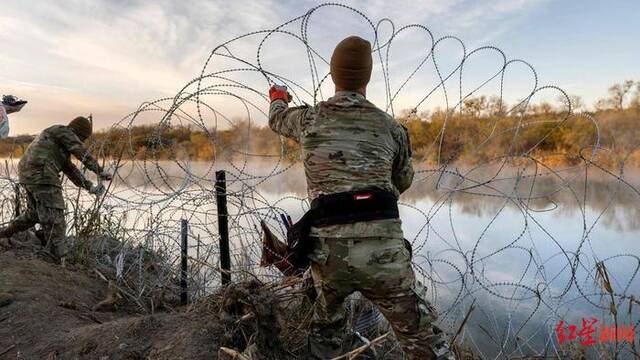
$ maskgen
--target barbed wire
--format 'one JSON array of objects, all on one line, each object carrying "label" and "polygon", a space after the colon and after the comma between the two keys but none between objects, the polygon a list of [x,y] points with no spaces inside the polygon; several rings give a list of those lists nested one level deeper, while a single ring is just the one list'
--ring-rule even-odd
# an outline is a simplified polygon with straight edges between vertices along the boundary
[{"label": "barbed wire", "polygon": [[[353,20],[367,29],[366,37],[372,40],[376,72],[384,92],[382,108],[397,117],[398,99],[417,98],[409,108],[413,115],[428,109],[428,101],[442,100],[445,119],[428,151],[435,152],[435,165],[418,165],[413,188],[401,198],[401,212],[406,234],[414,248],[414,266],[430,301],[438,308],[443,328],[455,331],[473,303],[476,309],[460,338],[481,356],[509,358],[534,354],[562,355],[553,328],[561,320],[597,316],[612,323],[609,295],[619,307],[629,302],[629,312],[617,314],[616,322],[638,324],[638,312],[632,307],[638,287],[639,256],[614,244],[613,233],[597,231],[622,198],[637,210],[638,188],[625,177],[624,160],[615,171],[599,162],[598,154],[608,151],[601,144],[598,120],[588,113],[573,113],[568,93],[555,85],[540,85],[537,70],[523,59],[510,59],[501,49],[489,45],[469,50],[457,36],[436,37],[428,27],[418,24],[397,27],[391,19],[373,20],[357,9],[340,3],[323,3],[278,26],[237,36],[213,48],[198,76],[186,83],[174,96],[146,102],[112,126],[114,130],[122,130],[127,135],[116,139],[106,137],[92,144],[92,151],[106,158],[117,173],[106,196],[97,200],[65,184],[65,196],[74,209],[69,215],[71,233],[78,230],[79,214],[97,214],[103,224],[112,224],[113,234],[124,240],[118,259],[111,257],[96,259],[124,276],[140,267],[143,256],[128,245],[143,245],[176,261],[180,250],[180,219],[188,219],[191,242],[189,255],[203,265],[192,271],[191,292],[198,297],[209,293],[220,284],[217,214],[214,183],[216,170],[226,169],[234,281],[256,277],[266,282],[278,282],[282,276],[276,269],[259,267],[262,243],[258,224],[263,220],[283,238],[286,231],[279,216],[287,213],[295,220],[309,207],[299,163],[286,160],[290,154],[281,138],[279,153],[259,153],[251,150],[252,127],[267,123],[268,98],[265,90],[272,84],[284,84],[291,90],[294,104],[318,104],[329,92],[327,55],[316,49],[310,35],[318,35],[311,20],[327,12]],[[498,138],[510,137],[502,153],[471,165],[443,150],[452,138],[448,125],[456,113],[462,112],[466,102],[497,82],[498,107],[505,105],[504,93],[511,69],[520,65],[529,72],[533,84],[516,104],[497,115],[484,127],[475,144],[465,144],[472,155]],[[554,131],[572,121],[582,121],[592,126],[596,137],[576,154],[559,153],[554,156],[578,159],[573,165],[549,166],[536,151]],[[553,92],[569,105],[564,115],[524,150],[519,142],[528,121],[527,109],[544,92]],[[207,163],[178,158],[167,160],[161,153],[175,145],[165,139],[165,131],[173,126],[187,126],[206,135],[215,159]],[[426,47],[413,49],[420,59],[402,78],[392,71],[397,60],[391,49],[401,43],[404,37],[427,35]],[[301,49],[306,57],[286,60],[308,64],[308,83],[284,76],[267,56],[283,49]],[[0,184],[1,220],[6,223],[15,212],[16,160],[9,159]],[[471,90],[464,90],[466,69],[476,58],[488,54],[498,55],[498,69],[483,76]],[[223,149],[217,132],[243,121],[247,123],[244,146]],[[133,141],[136,125],[154,126],[144,153]],[[611,273],[613,292],[604,291],[597,274],[597,264],[604,264]],[[435,58],[442,48],[455,45],[461,54],[458,60]],[[177,285],[167,269],[156,281],[177,291]],[[128,289],[140,298],[147,290],[142,280]],[[497,126],[509,116],[518,119],[513,127],[502,129]],[[292,190],[279,185],[298,178],[301,185]],[[434,81],[426,82],[418,76],[433,73]],[[630,344],[623,344],[618,351],[630,353]],[[390,28],[388,37],[381,37],[383,25]],[[112,148],[120,149],[120,155],[113,158]]]}]

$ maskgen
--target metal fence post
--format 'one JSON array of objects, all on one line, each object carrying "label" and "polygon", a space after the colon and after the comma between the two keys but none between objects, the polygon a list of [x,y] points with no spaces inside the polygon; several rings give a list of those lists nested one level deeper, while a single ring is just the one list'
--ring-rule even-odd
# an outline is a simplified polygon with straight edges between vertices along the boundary
[{"label": "metal fence post", "polygon": [[228,214],[226,192],[226,178],[224,169],[216,172],[216,183],[215,187],[216,193],[216,199],[218,214],[218,222],[220,257],[220,263],[222,274],[222,286],[231,283],[230,265],[230,252],[229,245],[228,222]]},{"label": "metal fence post", "polygon": [[187,269],[188,251],[188,223],[186,219],[182,219],[181,222],[181,278],[180,282],[181,292],[180,297],[182,306],[188,304],[188,297],[187,278],[188,274]]},{"label": "metal fence post", "polygon": [[17,182],[15,185],[14,183],[15,198],[15,202],[14,207],[15,217],[18,217],[21,213],[21,207],[20,190],[20,186]]}]

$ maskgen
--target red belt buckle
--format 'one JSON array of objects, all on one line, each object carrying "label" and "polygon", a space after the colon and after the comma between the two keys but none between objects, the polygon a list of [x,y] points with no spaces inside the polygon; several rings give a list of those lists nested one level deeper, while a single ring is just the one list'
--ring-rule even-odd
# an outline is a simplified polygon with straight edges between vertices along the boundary
[{"label": "red belt buckle", "polygon": [[353,196],[354,200],[365,200],[369,199],[373,197],[373,194],[371,193],[362,193],[360,194],[356,194]]}]

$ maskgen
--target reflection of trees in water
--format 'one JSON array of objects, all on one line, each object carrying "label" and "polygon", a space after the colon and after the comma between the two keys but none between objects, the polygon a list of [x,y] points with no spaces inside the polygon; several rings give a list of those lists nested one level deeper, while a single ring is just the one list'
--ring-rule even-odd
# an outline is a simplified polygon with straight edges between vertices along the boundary
[{"label": "reflection of trees in water", "polygon": [[[604,174],[597,169],[590,170],[585,183],[584,167],[576,167],[554,173],[542,173],[534,177],[532,172],[521,174],[519,179],[514,176],[512,168],[502,170],[496,175],[497,168],[485,168],[463,176],[454,170],[443,174],[441,171],[425,168],[418,168],[415,180],[410,189],[402,195],[401,201],[413,205],[422,200],[438,203],[451,201],[459,213],[479,217],[485,217],[495,214],[506,203],[507,208],[521,207],[534,215],[541,212],[551,212],[559,218],[581,217],[582,208],[594,218],[602,213],[599,223],[610,229],[618,231],[640,230],[640,196],[630,186],[640,188],[639,176],[635,176],[640,170],[625,170],[624,180],[631,185],[624,183],[612,175]],[[260,185],[260,191],[277,194],[287,193],[302,197],[306,197],[306,182],[301,165],[295,165],[280,176],[277,176]],[[484,182],[489,183],[473,187]],[[506,201],[507,196],[512,200]]]},{"label": "reflection of trees in water", "polygon": [[583,210],[595,217],[601,214],[600,222],[608,228],[619,231],[640,229],[640,213],[639,196],[636,190],[638,177],[631,175],[625,175],[625,183],[610,175],[591,171],[585,179],[584,167],[554,173],[539,174],[535,177],[528,173],[520,174],[519,178],[503,170],[496,175],[496,170],[487,169],[464,175],[453,172],[443,173],[426,169],[419,172],[413,185],[402,197],[402,201],[412,203],[425,199],[435,202],[450,201],[461,213],[481,217],[495,214],[505,203],[508,208],[520,207],[530,213],[552,212],[561,218],[580,216]]},{"label": "reflection of trees in water", "polygon": [[[624,183],[613,176],[595,170],[589,172],[586,181],[583,167],[555,173],[540,174],[534,178],[530,173],[522,174],[520,179],[514,178],[513,169],[502,170],[496,174],[496,169],[486,168],[465,175],[463,171],[444,172],[418,166],[413,186],[400,198],[402,202],[413,204],[424,199],[434,202],[450,201],[459,213],[483,218],[494,214],[505,204],[505,196],[509,196],[512,201],[506,201],[507,208],[522,207],[533,213],[550,211],[562,218],[580,216],[581,209],[585,209],[596,216],[603,213],[599,221],[607,228],[618,231],[640,230],[640,197],[629,185],[640,188],[639,170],[625,170]],[[190,174],[195,185],[206,187],[213,184],[206,179],[214,179],[214,170],[209,162],[185,162],[180,165],[167,161],[157,167],[157,163],[135,164],[123,162],[119,170],[120,178],[116,179],[115,185],[130,187],[143,186],[154,178],[160,187],[168,185],[177,186],[184,182],[186,174]],[[271,161],[254,161],[249,166],[256,178],[269,177],[260,186],[260,191],[275,194],[293,194],[300,197],[306,197],[306,180],[301,165],[280,164],[280,169],[274,171],[279,175],[273,176],[275,163]],[[8,167],[15,171],[15,164],[13,160]],[[231,167],[218,165],[215,169]],[[288,169],[280,173],[283,167]]]}]

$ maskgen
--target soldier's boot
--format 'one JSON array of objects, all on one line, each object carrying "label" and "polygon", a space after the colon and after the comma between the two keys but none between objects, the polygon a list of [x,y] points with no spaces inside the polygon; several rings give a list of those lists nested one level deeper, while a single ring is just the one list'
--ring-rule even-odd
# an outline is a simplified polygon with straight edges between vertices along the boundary
[{"label": "soldier's boot", "polygon": [[55,263],[65,265],[65,258],[69,252],[69,248],[67,243],[64,238],[50,238],[47,242],[43,249],[46,256],[52,259]]},{"label": "soldier's boot", "polygon": [[53,243],[49,242],[41,249],[35,251],[42,256],[52,262],[56,264],[60,264],[62,263],[62,259],[58,254],[58,252]]},{"label": "soldier's boot", "polygon": [[60,240],[52,237],[53,236],[47,236],[48,232],[44,229],[36,230],[36,235],[39,239],[42,245],[42,249],[36,251],[37,252],[55,263],[60,264],[62,259],[61,252],[59,245]]}]

